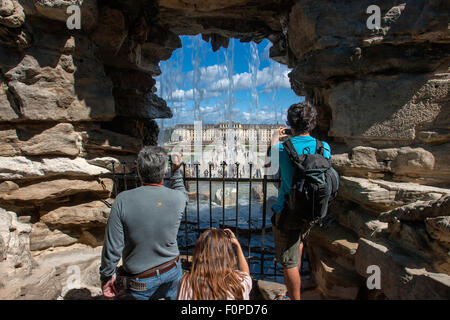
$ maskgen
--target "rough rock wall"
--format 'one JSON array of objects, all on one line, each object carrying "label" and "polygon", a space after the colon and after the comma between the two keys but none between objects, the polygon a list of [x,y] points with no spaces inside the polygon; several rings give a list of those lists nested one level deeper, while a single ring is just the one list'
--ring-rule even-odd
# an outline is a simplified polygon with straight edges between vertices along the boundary
[{"label": "rough rock wall", "polygon": [[[334,165],[341,175],[340,197],[331,210],[334,221],[324,228],[314,230],[308,243],[308,249],[319,289],[329,298],[388,298],[393,299],[450,298],[448,227],[448,195],[450,191],[449,140],[450,118],[449,89],[449,42],[448,21],[449,3],[444,1],[351,1],[344,4],[333,1],[297,1],[290,12],[288,25],[289,63],[293,70],[290,75],[292,87],[296,93],[305,95],[322,108],[321,130],[332,143]],[[366,26],[366,8],[374,3],[381,8],[381,29],[369,30]],[[374,272],[367,268],[372,265],[379,266],[381,273],[381,290],[367,290],[366,279]]]},{"label": "rough rock wall", "polygon": [[[335,220],[326,229],[317,229],[312,232],[308,247],[318,288],[328,298],[449,298],[448,210],[432,210],[436,207],[445,208],[450,183],[449,150],[449,44],[448,19],[449,5],[447,1],[353,1],[342,3],[328,0],[270,1],[126,0],[2,0],[0,10],[0,207],[18,214],[18,221],[32,223],[30,243],[22,246],[26,252],[28,244],[34,256],[46,248],[84,244],[95,246],[100,245],[108,211],[104,201],[110,202],[111,180],[98,178],[111,171],[111,161],[132,161],[142,144],[156,144],[157,127],[152,118],[171,117],[171,112],[155,92],[153,76],[160,74],[158,62],[170,58],[172,52],[181,45],[179,35],[202,34],[205,41],[211,41],[213,50],[228,46],[229,38],[259,42],[266,38],[272,42],[271,58],[293,68],[290,77],[293,90],[320,106],[320,122],[316,135],[330,141],[333,151],[333,162],[342,176],[340,196],[331,210]],[[67,6],[71,4],[81,5],[82,30],[70,31],[65,26]],[[382,289],[368,292],[365,281],[368,265],[380,265]],[[382,15],[380,28],[371,31],[366,27],[367,7],[374,4],[379,5]],[[21,265],[7,261],[1,262],[11,270]],[[8,248],[8,240],[4,238],[0,248]],[[51,278],[53,273],[45,271],[41,277]],[[409,221],[404,212],[418,217]]]},{"label": "rough rock wall", "polygon": [[[114,161],[116,172],[120,171],[119,163],[133,164],[136,154],[143,145],[156,144],[159,129],[153,119],[173,116],[163,100],[156,96],[153,76],[160,74],[158,61],[169,57],[172,50],[180,46],[179,38],[168,33],[149,29],[143,16],[106,6],[109,1],[99,2],[90,0],[56,1],[30,1],[2,0],[0,4],[0,207],[9,211],[13,217],[30,228],[22,237],[23,231],[19,231],[23,244],[20,250],[36,255],[42,250],[81,244],[96,247],[102,245],[105,227],[109,213],[110,195],[114,184],[108,176]],[[12,251],[15,246],[10,238],[2,235],[1,265],[6,269],[2,282],[8,283],[11,279],[24,279],[31,271],[31,259],[25,263],[15,263]],[[82,30],[70,30],[66,27],[67,7],[72,4],[81,5]],[[55,276],[55,270],[44,270],[42,275],[38,266],[33,273],[46,279]],[[25,290],[7,289],[2,295],[12,298]],[[55,285],[44,298],[55,298]],[[39,292],[28,293],[24,297],[39,298]],[[9,228],[5,221],[2,227]],[[28,272],[19,272],[26,267]],[[0,218],[7,212],[2,210]]]}]

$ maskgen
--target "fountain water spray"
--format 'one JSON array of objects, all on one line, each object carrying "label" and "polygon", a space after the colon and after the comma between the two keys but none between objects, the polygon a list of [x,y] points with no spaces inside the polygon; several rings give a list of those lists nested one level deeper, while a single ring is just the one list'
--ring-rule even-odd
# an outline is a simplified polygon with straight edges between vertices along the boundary
[{"label": "fountain water spray", "polygon": [[[271,99],[272,104],[273,108],[274,116],[274,120],[278,125],[279,121],[279,108],[277,102],[276,104],[276,99],[278,90],[278,86],[274,86],[271,91],[272,92]],[[270,65],[269,67],[270,69],[271,79],[275,79],[274,78],[276,68],[279,68],[280,64],[277,63],[273,61],[270,61]]]},{"label": "fountain water spray", "polygon": [[[258,73],[260,65],[260,59],[258,49],[256,43],[252,42],[250,44],[250,57],[248,61],[249,71],[251,75],[251,98],[252,96],[249,112],[249,117],[248,122],[255,124],[258,122],[259,102],[259,97],[257,88],[258,84]],[[256,155],[258,150],[257,149],[257,132],[258,128],[256,126],[251,131],[249,135],[249,162],[257,164],[257,159]]]},{"label": "fountain water spray", "polygon": [[225,57],[225,61],[227,68],[227,76],[228,80],[227,87],[227,95],[225,107],[225,118],[227,122],[228,126],[226,137],[226,158],[227,163],[234,163],[235,159],[233,149],[234,149],[235,141],[233,127],[232,114],[233,116],[232,108],[235,103],[234,94],[234,76],[233,78],[234,70],[234,39],[231,39],[229,47],[224,53]]},{"label": "fountain water spray", "polygon": [[200,109],[201,103],[203,99],[204,95],[204,89],[200,88],[201,74],[200,63],[201,37],[202,36],[198,35],[194,39],[192,51],[192,58],[191,56],[193,69],[192,78],[192,85],[194,105],[194,120],[202,120]]},{"label": "fountain water spray", "polygon": [[258,83],[258,73],[260,65],[260,60],[258,50],[256,43],[252,42],[250,44],[250,58],[248,62],[249,70],[251,77],[251,96],[252,98],[250,108],[250,112],[249,123],[256,123],[258,113],[259,97],[257,89]]},{"label": "fountain water spray", "polygon": [[184,82],[184,78],[182,73],[182,69],[184,56],[183,50],[177,50],[174,54],[173,58],[167,61],[161,62],[162,73],[158,78],[160,90],[160,97],[164,99],[169,107],[174,111],[174,117],[171,119],[156,119],[160,129],[160,134],[158,140],[158,144],[163,144],[164,141],[166,125],[171,126],[178,123],[180,115],[184,110],[184,105],[180,105],[178,98],[173,94],[179,89],[185,87]]}]

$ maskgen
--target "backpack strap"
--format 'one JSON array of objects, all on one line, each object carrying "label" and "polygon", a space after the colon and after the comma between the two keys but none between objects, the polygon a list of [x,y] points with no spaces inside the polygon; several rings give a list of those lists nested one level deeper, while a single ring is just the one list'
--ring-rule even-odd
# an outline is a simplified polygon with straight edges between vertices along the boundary
[{"label": "backpack strap", "polygon": [[292,162],[298,167],[302,169],[304,169],[302,163],[302,162],[297,152],[296,152],[295,148],[290,139],[289,139],[283,142],[284,149],[286,150],[286,151],[291,161]]},{"label": "backpack strap", "polygon": [[316,154],[322,154],[320,155],[324,156],[324,147],[323,143],[319,140],[316,139]]}]

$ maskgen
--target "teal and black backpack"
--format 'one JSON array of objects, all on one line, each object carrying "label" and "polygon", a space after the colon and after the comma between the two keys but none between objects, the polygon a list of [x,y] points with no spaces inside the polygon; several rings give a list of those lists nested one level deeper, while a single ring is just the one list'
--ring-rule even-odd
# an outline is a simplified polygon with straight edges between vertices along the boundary
[{"label": "teal and black backpack", "polygon": [[286,151],[294,167],[294,173],[290,192],[286,197],[284,208],[279,217],[277,225],[280,229],[289,230],[301,230],[303,233],[307,233],[313,225],[322,223],[327,214],[329,202],[336,197],[339,186],[339,176],[335,169],[331,166],[331,160],[324,157],[324,147],[322,141],[316,140],[316,148],[315,153],[310,153],[307,147],[300,156],[289,138],[283,144]]}]

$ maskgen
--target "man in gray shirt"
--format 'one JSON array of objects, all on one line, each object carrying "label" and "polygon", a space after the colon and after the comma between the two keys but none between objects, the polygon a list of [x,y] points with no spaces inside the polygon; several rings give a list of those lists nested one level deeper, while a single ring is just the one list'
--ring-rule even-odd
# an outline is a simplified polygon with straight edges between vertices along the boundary
[{"label": "man in gray shirt", "polygon": [[172,164],[172,169],[169,187],[164,186],[164,177],[168,172],[168,154],[162,147],[143,147],[138,156],[138,174],[144,186],[120,193],[113,204],[107,226],[101,261],[100,272],[104,297],[114,297],[116,293],[116,286],[120,284],[112,279],[121,256],[123,261],[122,272],[125,277],[117,277],[122,284],[124,278],[127,291],[137,299],[144,300],[165,298],[175,300],[179,281],[182,275],[177,238],[178,231],[183,213],[187,202],[187,194],[179,168],[180,164]]}]

